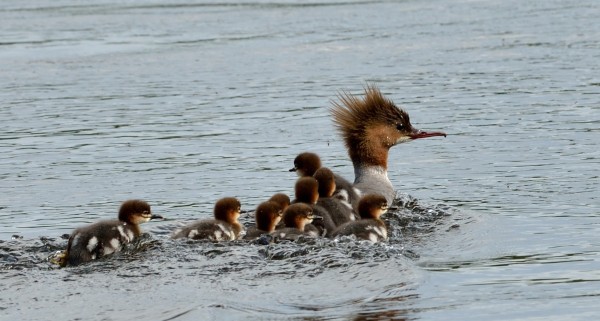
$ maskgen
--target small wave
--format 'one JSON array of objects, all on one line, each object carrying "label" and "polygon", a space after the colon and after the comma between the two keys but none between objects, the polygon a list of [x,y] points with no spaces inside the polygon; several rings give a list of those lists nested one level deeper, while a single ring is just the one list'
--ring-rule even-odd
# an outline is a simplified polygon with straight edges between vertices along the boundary
[{"label": "small wave", "polygon": [[[283,274],[294,275],[300,272],[309,275],[316,275],[327,269],[400,258],[414,259],[420,257],[407,242],[407,236],[420,235],[455,226],[456,222],[443,219],[452,215],[452,209],[443,205],[431,205],[425,204],[407,194],[400,194],[385,218],[390,230],[390,242],[374,244],[348,236],[334,239],[318,238],[301,238],[296,241],[273,242],[272,240],[240,241],[213,243],[206,241],[184,240],[170,240],[170,231],[176,224],[165,225],[151,234],[145,234],[120,252],[106,258],[72,269],[78,273],[98,272],[115,269],[124,263],[141,262],[149,266],[157,265],[157,270],[174,262],[183,267],[190,264],[209,265],[214,272],[207,275],[235,272],[267,263],[280,265],[277,271],[266,269],[257,275]],[[17,237],[9,241],[0,241],[0,270],[16,270],[29,269],[50,270],[59,268],[55,263],[64,251],[68,234],[57,238],[41,237],[36,240],[25,240]],[[246,215],[244,219],[246,224],[250,224],[252,215]]]}]

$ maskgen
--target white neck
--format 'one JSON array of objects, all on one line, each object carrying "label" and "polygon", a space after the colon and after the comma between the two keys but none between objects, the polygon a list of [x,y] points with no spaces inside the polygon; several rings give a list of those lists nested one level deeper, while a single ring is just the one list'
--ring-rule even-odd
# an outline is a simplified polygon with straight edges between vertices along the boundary
[{"label": "white neck", "polygon": [[354,186],[360,190],[363,195],[368,194],[379,194],[385,197],[388,203],[391,205],[396,195],[394,188],[387,175],[387,171],[383,166],[363,165],[355,165],[354,167],[355,173],[355,177]]}]

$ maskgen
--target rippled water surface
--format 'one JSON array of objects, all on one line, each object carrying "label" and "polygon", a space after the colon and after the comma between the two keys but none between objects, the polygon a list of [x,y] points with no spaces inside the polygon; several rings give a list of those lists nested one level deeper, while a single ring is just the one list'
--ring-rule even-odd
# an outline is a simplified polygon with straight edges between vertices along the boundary
[{"label": "rippled water surface", "polygon": [[[599,171],[600,167],[600,4],[595,1],[342,1],[252,2],[96,1],[92,2],[64,1],[3,1],[0,7],[0,120],[0,320],[119,320],[278,319],[377,320],[592,320],[600,317]],[[327,166],[352,179],[352,166],[330,120],[328,108],[340,90],[360,94],[365,83],[374,84],[409,113],[416,128],[444,130],[450,135],[397,146],[390,153],[390,179],[400,192],[396,209],[387,215],[392,235],[389,243],[372,245],[348,239],[269,244],[238,242],[218,244],[169,240],[169,232],[187,221],[209,217],[216,198],[236,195],[248,211],[275,192],[292,193],[295,177],[288,171],[296,154],[308,150],[319,153]],[[83,266],[60,269],[48,260],[67,245],[62,236],[84,224],[115,216],[121,200],[141,197],[170,220],[144,224],[145,235],[121,254]]]}]

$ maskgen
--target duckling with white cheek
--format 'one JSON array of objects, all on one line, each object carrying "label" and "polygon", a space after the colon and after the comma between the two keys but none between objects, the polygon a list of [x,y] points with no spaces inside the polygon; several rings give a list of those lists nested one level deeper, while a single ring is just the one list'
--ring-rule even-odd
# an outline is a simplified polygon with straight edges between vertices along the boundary
[{"label": "duckling with white cheek", "polygon": [[284,228],[278,229],[271,233],[271,235],[279,239],[290,240],[297,240],[300,236],[317,237],[318,234],[308,231],[304,228],[311,223],[315,217],[313,214],[313,209],[309,205],[302,203],[296,203],[289,206],[283,214],[283,219],[285,226]]},{"label": "duckling with white cheek", "polygon": [[241,210],[241,204],[236,198],[230,197],[226,197],[217,201],[214,208],[214,219],[200,220],[189,224],[175,231],[172,238],[176,239],[180,238],[201,239],[206,239],[215,242],[235,240],[243,237],[245,232],[243,227],[238,220]]},{"label": "duckling with white cheek", "polygon": [[333,237],[344,235],[354,235],[360,239],[368,240],[374,243],[387,240],[388,238],[386,225],[380,218],[380,216],[387,212],[388,206],[387,200],[384,196],[375,194],[367,194],[359,201],[359,212],[361,219],[357,221],[353,221],[343,224],[333,231],[332,236]]},{"label": "duckling with white cheek", "polygon": [[[317,154],[310,152],[305,152],[298,154],[294,161],[294,167],[289,170],[291,172],[296,172],[299,177],[313,176],[321,166],[321,162],[320,158]],[[334,174],[335,184],[335,189],[333,195],[336,198],[347,202],[352,205],[353,208],[356,208],[359,200],[360,200],[360,191],[356,188],[352,186],[354,185],[339,175]]]},{"label": "duckling with white cheek", "polygon": [[139,225],[152,219],[162,219],[162,216],[152,214],[149,204],[141,200],[127,200],[121,204],[118,216],[118,220],[101,221],[88,226],[76,229],[69,238],[67,249],[60,263],[61,266],[74,265],[94,260],[107,255],[120,251],[123,245],[131,242],[136,238],[140,236],[141,232]]}]

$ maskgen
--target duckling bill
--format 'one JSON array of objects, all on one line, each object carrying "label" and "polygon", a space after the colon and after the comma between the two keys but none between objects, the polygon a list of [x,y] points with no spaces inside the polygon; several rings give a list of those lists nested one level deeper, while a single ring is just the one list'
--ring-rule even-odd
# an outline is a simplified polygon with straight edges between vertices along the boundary
[{"label": "duckling bill", "polygon": [[313,209],[310,205],[303,203],[293,203],[285,211],[283,215],[283,219],[285,227],[272,232],[271,235],[281,240],[296,240],[302,236],[314,237],[319,236],[311,232],[307,231],[306,228],[316,217],[313,213]]}]

